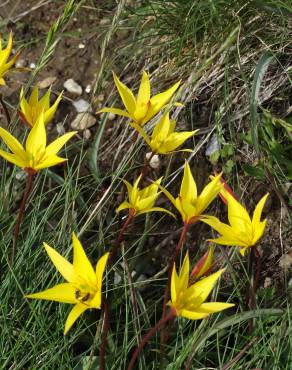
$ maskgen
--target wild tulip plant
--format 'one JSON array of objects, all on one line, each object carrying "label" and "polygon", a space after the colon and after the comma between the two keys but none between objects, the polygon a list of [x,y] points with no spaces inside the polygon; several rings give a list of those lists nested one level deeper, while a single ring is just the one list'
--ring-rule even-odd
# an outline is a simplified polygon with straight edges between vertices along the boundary
[{"label": "wild tulip plant", "polygon": [[[145,165],[133,184],[123,178],[128,194],[126,198],[116,209],[117,213],[127,211],[128,215],[117,236],[116,242],[98,261],[94,269],[74,232],[72,236],[73,248],[73,263],[71,263],[54,249],[44,242],[44,247],[53,264],[66,281],[40,292],[28,294],[25,298],[56,301],[74,305],[66,320],[64,334],[67,334],[80,315],[89,309],[103,310],[102,341],[100,347],[99,370],[105,370],[107,337],[110,325],[109,317],[112,293],[102,293],[104,274],[106,267],[111,268],[124,240],[125,232],[134,218],[141,217],[146,213],[163,212],[168,217],[176,217],[169,209],[154,205],[159,197],[164,195],[180,215],[183,226],[178,243],[169,257],[168,275],[162,308],[162,318],[151,328],[138,345],[131,358],[128,369],[133,369],[139,354],[145,345],[158,330],[164,330],[167,322],[179,317],[189,320],[202,320],[211,315],[233,307],[234,303],[218,302],[208,302],[209,295],[226,269],[222,268],[211,273],[215,268],[214,258],[215,244],[220,244],[239,247],[242,256],[254,248],[263,234],[266,226],[266,220],[261,221],[261,216],[268,194],[259,201],[251,218],[246,210],[237,200],[234,194],[224,181],[221,174],[214,175],[199,194],[188,160],[186,161],[179,193],[175,198],[162,184],[163,177],[153,180],[146,178]],[[14,259],[16,244],[27,201],[32,188],[33,176],[41,170],[66,162],[67,158],[59,157],[58,153],[77,132],[69,132],[47,145],[46,125],[52,121],[62,97],[62,92],[51,106],[50,99],[50,89],[39,99],[39,88],[35,85],[28,100],[24,97],[24,89],[20,93],[20,117],[30,128],[24,145],[6,129],[0,127],[0,137],[10,151],[0,150],[0,156],[12,164],[21,168],[27,173],[27,184],[20,207],[15,227],[11,263]],[[179,151],[189,152],[193,149],[179,149],[186,141],[194,136],[199,130],[176,132],[176,121],[171,119],[168,109],[181,82],[177,82],[164,92],[151,96],[150,76],[144,70],[137,96],[113,73],[114,81],[126,110],[108,107],[100,109],[100,113],[111,112],[129,119],[128,123],[136,130],[150,148],[153,154],[162,155],[173,154]],[[188,250],[182,264],[177,274],[178,255],[184,244],[189,226],[199,221],[206,223],[219,233],[220,237],[210,239],[211,245],[191,270]],[[6,48],[3,48],[0,40],[0,85],[5,84],[4,76],[14,65],[18,55],[10,58],[13,40],[10,32]],[[227,205],[229,225],[222,222],[214,216],[205,213],[219,194]],[[152,135],[148,135],[148,129],[143,127],[151,120],[154,125]],[[161,335],[161,351],[166,339]],[[156,123],[153,119],[160,114]],[[113,284],[113,279],[107,280]]]}]

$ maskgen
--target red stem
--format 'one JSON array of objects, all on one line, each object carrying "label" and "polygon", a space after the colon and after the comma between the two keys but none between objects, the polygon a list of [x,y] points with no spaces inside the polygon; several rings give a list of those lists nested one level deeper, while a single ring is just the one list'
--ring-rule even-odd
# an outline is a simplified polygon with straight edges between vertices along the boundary
[{"label": "red stem", "polygon": [[107,342],[107,337],[109,329],[109,309],[107,300],[104,298],[103,306],[104,312],[104,319],[102,333],[102,342],[100,348],[99,365],[100,363],[99,369],[101,370],[105,370],[105,354]]},{"label": "red stem", "polygon": [[[181,232],[180,238],[177,244],[171,259],[170,258],[168,269],[168,277],[167,284],[164,295],[163,305],[163,309],[162,318],[166,315],[166,311],[167,303],[169,299],[169,295],[171,282],[171,277],[174,264],[177,258],[185,240],[189,225],[190,224],[185,222]],[[160,347],[161,353],[163,352],[163,348],[165,340],[165,333],[162,329]]]},{"label": "red stem", "polygon": [[25,188],[22,200],[20,206],[16,223],[14,231],[14,235],[13,242],[12,252],[10,260],[11,266],[13,263],[15,258],[16,250],[17,243],[21,224],[22,223],[25,211],[25,206],[32,189],[33,183],[34,174],[28,172],[27,177],[26,188]]},{"label": "red stem", "polygon": [[147,343],[154,335],[159,329],[165,325],[165,323],[175,318],[175,313],[171,312],[166,316],[162,317],[158,323],[148,331],[148,332],[143,338],[139,345],[135,350],[131,358],[128,368],[128,370],[133,370],[137,358],[144,347]]},{"label": "red stem", "polygon": [[4,113],[5,114],[8,125],[11,123],[11,120],[9,112],[6,104],[4,100],[3,101],[3,97],[1,93],[0,95],[0,102],[2,106]]}]

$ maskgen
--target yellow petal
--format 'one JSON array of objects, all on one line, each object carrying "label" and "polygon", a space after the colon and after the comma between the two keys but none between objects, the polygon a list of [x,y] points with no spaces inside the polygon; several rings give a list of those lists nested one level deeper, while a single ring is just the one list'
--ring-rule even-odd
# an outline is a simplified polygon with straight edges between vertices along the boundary
[{"label": "yellow petal", "polygon": [[134,96],[132,92],[126,85],[121,82],[115,74],[114,72],[113,74],[114,80],[122,100],[127,110],[130,114],[133,114],[136,108],[136,101]]},{"label": "yellow petal", "polygon": [[239,231],[251,234],[252,233],[252,229],[251,220],[246,210],[229,192],[225,192],[224,196],[226,197],[228,208],[228,219],[230,223],[231,226]]},{"label": "yellow petal", "polygon": [[148,208],[151,208],[154,204],[159,195],[158,193],[155,193],[146,198],[142,199],[137,202],[137,206],[138,210],[142,210],[141,211]]},{"label": "yellow petal", "polygon": [[116,208],[116,212],[118,213],[123,210],[125,209],[129,209],[133,207],[132,206],[129,202],[125,201],[121,203],[119,207]]},{"label": "yellow petal", "polygon": [[14,154],[8,153],[0,149],[0,156],[1,156],[9,162],[10,162],[22,168],[28,167],[29,163],[30,162],[25,161],[21,158],[18,156]]},{"label": "yellow petal", "polygon": [[143,138],[148,145],[151,146],[150,143],[150,139],[146,132],[142,129],[140,125],[139,125],[134,122],[130,122],[129,125],[135,129]]},{"label": "yellow petal", "polygon": [[65,279],[69,282],[73,282],[75,278],[75,275],[73,265],[69,262],[54,249],[47,244],[43,243],[47,253],[53,263],[57,269]]},{"label": "yellow petal", "polygon": [[263,208],[267,199],[269,195],[269,193],[266,194],[266,195],[262,197],[260,201],[258,203],[254,211],[252,221],[253,227],[256,228],[258,224],[259,224],[261,220],[261,216],[262,214]]},{"label": "yellow petal", "polygon": [[206,313],[198,313],[198,312],[185,309],[181,309],[183,310],[180,310],[179,316],[185,317],[185,318],[193,320],[197,320],[206,318],[206,317],[210,315]]},{"label": "yellow petal", "polygon": [[88,258],[87,257],[83,248],[75,233],[72,234],[73,248],[73,263],[74,269],[76,274],[88,279],[90,283],[96,284],[96,276],[93,268]]},{"label": "yellow petal", "polygon": [[163,208],[159,207],[153,207],[143,211],[139,211],[139,214],[142,214],[150,212],[162,212],[166,213],[175,218],[176,218],[174,214],[171,212]]},{"label": "yellow petal", "polygon": [[83,304],[76,304],[70,312],[68,316],[65,324],[64,335],[66,335],[72,326],[82,313],[89,308],[89,307]]},{"label": "yellow petal", "polygon": [[102,294],[101,290],[98,290],[96,294],[94,296],[90,302],[90,308],[94,308],[99,309],[101,308],[102,298]]},{"label": "yellow petal", "polygon": [[102,287],[102,283],[104,271],[108,260],[109,254],[110,253],[105,253],[98,261],[96,267],[96,273],[97,281],[98,291],[101,291]]},{"label": "yellow petal", "polygon": [[131,118],[131,115],[127,112],[121,109],[115,108],[106,108],[106,107],[102,109],[97,112],[98,113],[112,113],[117,115],[124,116],[130,118]]},{"label": "yellow petal", "polygon": [[146,123],[148,121],[164,107],[169,101],[175,92],[178,88],[180,84],[180,81],[164,92],[156,95],[151,98],[150,101],[150,106],[147,113],[146,117],[143,120],[141,124],[142,125]]},{"label": "yellow petal", "polygon": [[41,161],[33,166],[33,169],[38,170],[51,167],[62,163],[68,160],[65,158],[59,157],[55,155],[51,155],[51,156],[43,158]]},{"label": "yellow petal", "polygon": [[188,288],[185,294],[188,298],[187,297],[187,302],[190,304],[198,298],[203,302],[207,299],[217,281],[225,270],[226,269],[222,269],[207,277],[202,279]]},{"label": "yellow petal", "polygon": [[46,124],[52,120],[55,113],[62,98],[62,92],[57,98],[53,105],[48,109],[45,112],[44,119]]},{"label": "yellow petal", "polygon": [[174,206],[176,209],[177,207],[176,200],[166,188],[161,185],[159,185],[159,188],[171,202]]},{"label": "yellow petal", "polygon": [[58,138],[46,147],[46,155],[48,156],[57,154],[62,148],[66,143],[69,140],[77,133],[77,131],[73,131],[65,134]]},{"label": "yellow petal", "polygon": [[168,135],[170,128],[169,112],[166,112],[155,126],[152,135],[152,140],[156,140],[161,141],[165,140]]},{"label": "yellow petal", "polygon": [[177,287],[178,295],[180,291],[184,291],[187,289],[189,280],[189,270],[190,266],[189,261],[189,257],[188,252],[187,252],[184,258],[183,264],[178,277],[178,282]]},{"label": "yellow petal", "polygon": [[38,102],[38,87],[36,84],[33,89],[31,95],[29,99],[29,105],[32,106],[36,106]]},{"label": "yellow petal", "polygon": [[142,105],[140,106],[147,105],[150,99],[150,83],[148,73],[145,71],[143,71],[141,82],[138,93],[137,98],[137,105]]},{"label": "yellow petal", "polygon": [[195,310],[198,312],[211,314],[210,313],[220,312],[221,311],[229,308],[234,306],[236,305],[231,303],[215,302],[207,302],[209,303],[204,303],[199,306],[200,307]]},{"label": "yellow petal", "polygon": [[7,131],[4,129],[0,127],[0,136],[11,151],[17,156],[23,159],[24,160],[26,159],[26,155],[25,151],[23,147],[18,140]]},{"label": "yellow petal", "polygon": [[212,179],[204,188],[200,195],[198,197],[197,201],[197,205],[198,213],[200,214],[206,210],[207,208],[213,201],[216,198],[223,186],[224,185],[220,182],[221,174],[220,174],[212,178]]},{"label": "yellow petal", "polygon": [[178,148],[181,145],[188,139],[195,134],[198,130],[190,132],[188,132],[172,133],[165,141],[162,146],[163,150],[166,152],[171,152]]},{"label": "yellow petal", "polygon": [[266,220],[263,221],[259,223],[254,227],[253,228],[253,234],[252,245],[255,245],[257,242],[262,236],[264,232],[266,225]]},{"label": "yellow petal", "polygon": [[245,248],[241,248],[239,251],[242,256],[244,256],[246,252],[248,249],[248,247],[243,247]]},{"label": "yellow petal", "polygon": [[180,190],[180,196],[182,200],[182,202],[190,202],[194,201],[197,197],[197,187],[191,172],[190,167],[187,161],[186,160],[184,168],[184,172]]},{"label": "yellow petal", "polygon": [[62,283],[64,284],[59,284],[51,288],[41,292],[28,295],[24,296],[27,298],[46,300],[50,300],[65,303],[76,303],[75,293],[75,289],[74,288],[71,284],[67,283]]},{"label": "yellow petal", "polygon": [[43,155],[46,147],[46,132],[44,122],[44,115],[42,111],[37,121],[32,128],[27,138],[26,143],[26,151],[35,158],[36,161]]}]

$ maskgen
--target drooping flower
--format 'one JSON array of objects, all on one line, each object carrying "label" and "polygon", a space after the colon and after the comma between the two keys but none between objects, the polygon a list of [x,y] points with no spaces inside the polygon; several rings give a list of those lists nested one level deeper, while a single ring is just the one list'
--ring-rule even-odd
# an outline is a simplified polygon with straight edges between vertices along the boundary
[{"label": "drooping flower", "polygon": [[180,189],[180,192],[177,198],[174,198],[166,189],[161,186],[160,187],[162,191],[168,198],[181,215],[183,222],[189,224],[196,221],[201,218],[203,213],[210,204],[216,197],[220,191],[222,187],[220,180],[221,174],[216,176],[207,184],[199,196],[197,193],[197,188],[196,183],[192,175],[188,162],[186,162],[184,168],[184,173],[183,178]]},{"label": "drooping flower", "polygon": [[17,54],[8,61],[8,59],[11,53],[13,44],[12,32],[10,32],[8,42],[6,48],[2,48],[2,40],[0,35],[0,85],[6,85],[5,81],[3,77],[8,71],[8,70],[12,69],[19,55],[20,54]]},{"label": "drooping flower", "polygon": [[33,127],[42,112],[44,113],[44,125],[48,124],[52,119],[62,98],[62,93],[58,96],[53,105],[50,108],[50,97],[51,91],[49,88],[40,100],[39,97],[39,93],[38,86],[35,86],[32,91],[32,92],[28,101],[25,98],[23,89],[21,89],[20,96],[20,113],[19,111],[21,117],[29,126]]},{"label": "drooping flower", "polygon": [[262,236],[266,226],[266,219],[262,221],[261,220],[262,211],[269,194],[266,194],[258,203],[254,211],[252,220],[246,210],[228,191],[224,191],[224,196],[227,201],[228,211],[228,218],[230,225],[221,222],[217,217],[211,216],[206,216],[202,218],[202,221],[209,225],[221,235],[219,238],[209,240],[215,243],[230,246],[240,246],[240,254],[244,255],[247,249],[255,245]]},{"label": "drooping flower", "polygon": [[141,127],[153,117],[169,102],[173,95],[180,85],[180,81],[176,83],[170,88],[164,92],[151,97],[151,88],[148,73],[144,71],[142,75],[141,83],[139,89],[137,99],[131,90],[119,80],[117,76],[113,73],[115,83],[126,110],[115,108],[103,108],[97,113],[108,112],[127,117]]},{"label": "drooping flower", "polygon": [[64,334],[66,334],[81,314],[88,309],[95,308],[100,310],[102,301],[102,283],[104,271],[108,260],[109,253],[104,254],[98,261],[95,270],[88,259],[84,250],[80,242],[73,232],[72,240],[73,242],[73,265],[68,261],[55,250],[45,243],[44,246],[50,258],[57,269],[67,282],[59,284],[42,292],[26,295],[26,298],[49,300],[65,303],[74,304],[74,306],[66,320]]},{"label": "drooping flower", "polygon": [[[146,142],[150,147],[153,153],[158,154],[170,154],[174,151],[181,145],[189,138],[197,133],[199,130],[180,132],[174,132],[176,125],[176,120],[169,120],[169,111],[162,116],[159,122],[155,126],[151,138],[147,134],[138,124],[132,123],[132,126],[139,132]],[[192,151],[188,149],[183,150],[184,151]]]},{"label": "drooping flower", "polygon": [[160,183],[162,178],[158,179],[150,185],[142,189],[138,187],[142,174],[136,180],[132,186],[127,180],[123,180],[127,188],[128,192],[128,200],[124,201],[120,205],[115,212],[119,212],[124,209],[129,209],[129,210],[133,216],[138,216],[138,215],[150,212],[157,211],[165,212],[173,216],[173,214],[167,210],[163,208],[154,206],[155,202],[159,195],[159,191],[158,193]]},{"label": "drooping flower", "polygon": [[19,141],[6,130],[0,127],[0,136],[6,144],[12,153],[4,151],[0,149],[0,156],[1,156],[8,161],[22,168],[28,172],[33,173],[45,168],[57,165],[67,160],[66,158],[62,158],[56,155],[70,138],[77,133],[76,131],[67,133],[57,139],[47,146],[47,139],[44,121],[44,115],[42,111],[37,121],[29,133],[26,142],[25,149]]},{"label": "drooping flower", "polygon": [[190,266],[188,252],[184,259],[182,267],[179,274],[177,274],[175,265],[174,265],[171,278],[171,299],[168,303],[175,315],[184,317],[193,320],[203,319],[213,313],[222,311],[235,305],[231,303],[213,302],[205,302],[215,285],[217,281],[225,270],[224,268],[199,281],[189,286],[189,274]]},{"label": "drooping flower", "polygon": [[208,249],[195,265],[191,273],[191,277],[193,277],[197,279],[201,277],[207,273],[212,267],[213,266],[213,262],[214,250],[215,248],[213,244],[211,244]]}]

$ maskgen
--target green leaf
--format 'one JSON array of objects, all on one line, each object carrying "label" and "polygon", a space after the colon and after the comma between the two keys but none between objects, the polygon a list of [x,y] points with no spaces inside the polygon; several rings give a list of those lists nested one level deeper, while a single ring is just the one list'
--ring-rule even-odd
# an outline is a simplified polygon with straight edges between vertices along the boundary
[{"label": "green leaf", "polygon": [[243,170],[249,175],[254,177],[255,178],[259,180],[261,180],[265,179],[265,173],[263,168],[258,166],[258,167],[251,166],[247,164],[244,164],[243,166]]}]

